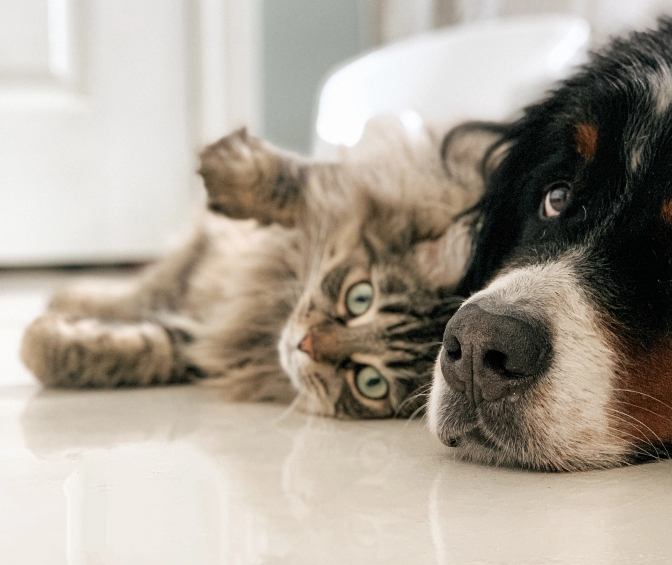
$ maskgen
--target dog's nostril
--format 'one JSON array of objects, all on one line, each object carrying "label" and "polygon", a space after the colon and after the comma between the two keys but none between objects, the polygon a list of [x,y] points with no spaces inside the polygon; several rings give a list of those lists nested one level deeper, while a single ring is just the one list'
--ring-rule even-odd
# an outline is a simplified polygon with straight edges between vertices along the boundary
[{"label": "dog's nostril", "polygon": [[483,362],[484,368],[488,369],[496,373],[506,379],[512,379],[523,378],[530,375],[523,374],[513,368],[514,363],[510,360],[508,355],[500,351],[494,350],[487,350],[483,356]]},{"label": "dog's nostril", "polygon": [[454,361],[458,361],[462,356],[462,352],[461,345],[458,339],[454,336],[447,336],[444,340],[443,344],[444,348],[445,354],[448,358]]},{"label": "dog's nostril", "polygon": [[446,334],[444,337],[443,345],[439,359],[441,371],[448,385],[452,388],[461,392],[466,392],[465,381],[472,379],[469,375],[471,368],[471,364],[461,361],[462,355],[462,351],[461,344],[454,335]]},{"label": "dog's nostril", "polygon": [[509,373],[506,368],[506,364],[508,359],[507,355],[499,351],[493,350],[487,350],[483,357],[483,362],[485,367],[490,369],[506,378],[515,377],[515,375]]}]

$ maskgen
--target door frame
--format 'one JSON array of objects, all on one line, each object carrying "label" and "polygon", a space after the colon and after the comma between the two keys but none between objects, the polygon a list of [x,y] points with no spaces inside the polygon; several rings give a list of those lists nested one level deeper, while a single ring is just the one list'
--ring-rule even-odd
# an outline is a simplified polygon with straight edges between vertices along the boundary
[{"label": "door frame", "polygon": [[235,128],[246,126],[257,134],[262,131],[261,92],[262,83],[261,58],[262,51],[261,0],[199,0],[189,6],[195,6],[190,19],[195,24],[191,44],[198,50],[195,57],[199,64],[197,74],[194,78],[197,122],[194,138],[200,147],[217,139]]}]

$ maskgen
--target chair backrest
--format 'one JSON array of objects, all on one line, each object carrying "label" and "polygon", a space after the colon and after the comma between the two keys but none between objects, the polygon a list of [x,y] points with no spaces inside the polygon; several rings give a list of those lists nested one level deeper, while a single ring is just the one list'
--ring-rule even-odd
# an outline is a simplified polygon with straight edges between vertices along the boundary
[{"label": "chair backrest", "polygon": [[371,52],[344,65],[329,75],[323,85],[319,98],[312,155],[322,158],[336,157],[340,145],[353,146],[360,138],[367,120],[378,114],[418,115],[433,123],[449,125],[468,119],[495,120],[505,119],[542,94],[554,82],[566,76],[574,66],[585,61],[590,32],[587,22],[579,18],[555,15],[520,17],[481,22],[423,34]]}]

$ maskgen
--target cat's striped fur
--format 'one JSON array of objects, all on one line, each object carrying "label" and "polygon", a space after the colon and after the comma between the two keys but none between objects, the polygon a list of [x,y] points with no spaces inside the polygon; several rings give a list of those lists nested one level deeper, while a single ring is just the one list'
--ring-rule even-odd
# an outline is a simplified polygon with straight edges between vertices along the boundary
[{"label": "cat's striped fur", "polygon": [[[411,414],[422,406],[445,323],[453,307],[449,295],[462,275],[471,242],[465,223],[454,218],[477,201],[482,191],[481,175],[474,167],[491,138],[459,147],[459,134],[450,151],[456,160],[441,163],[441,138],[426,129],[409,133],[395,121],[381,119],[368,128],[363,142],[337,163],[316,163],[280,151],[240,129],[202,152],[202,171],[210,202],[188,244],[146,270],[135,281],[122,285],[82,285],[65,289],[55,295],[47,312],[27,328],[21,358],[40,380],[49,386],[102,387],[200,381],[221,385],[229,399],[290,401],[299,392],[298,405],[308,412],[341,417],[381,417]],[[344,313],[345,291],[364,280],[373,292],[369,309],[358,317]],[[389,385],[384,398],[363,397],[355,380],[361,367],[373,367]]]}]

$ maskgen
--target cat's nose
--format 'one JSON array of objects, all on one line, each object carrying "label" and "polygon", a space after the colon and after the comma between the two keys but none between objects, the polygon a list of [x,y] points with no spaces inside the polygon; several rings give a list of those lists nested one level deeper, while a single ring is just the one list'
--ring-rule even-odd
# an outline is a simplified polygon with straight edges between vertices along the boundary
[{"label": "cat's nose", "polygon": [[299,344],[298,349],[307,354],[312,358],[314,358],[313,340],[312,335],[309,331]]},{"label": "cat's nose", "polygon": [[472,403],[490,402],[521,392],[531,386],[548,367],[551,355],[551,342],[543,326],[516,314],[485,311],[475,302],[460,309],[448,323],[445,330],[440,358],[440,366],[445,380],[452,389],[465,393]]}]

